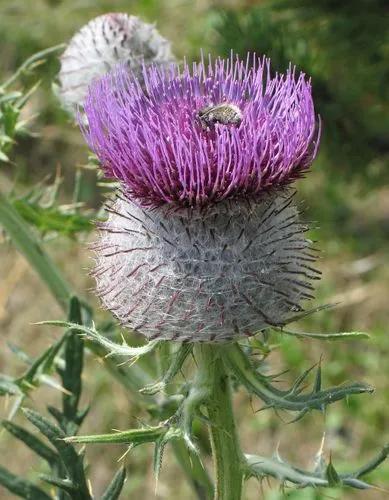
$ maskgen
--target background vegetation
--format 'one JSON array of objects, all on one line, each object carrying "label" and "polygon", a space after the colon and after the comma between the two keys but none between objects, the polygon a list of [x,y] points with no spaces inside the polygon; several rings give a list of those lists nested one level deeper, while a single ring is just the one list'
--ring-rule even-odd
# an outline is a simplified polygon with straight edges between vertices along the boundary
[{"label": "background vegetation", "polygon": [[[254,415],[248,400],[240,394],[237,403],[242,441],[251,450],[270,454],[280,442],[280,454],[307,466],[320,445],[322,434],[326,430],[326,448],[339,468],[359,463],[387,441],[389,390],[386,356],[389,352],[388,317],[389,269],[387,265],[389,236],[388,137],[389,122],[388,103],[389,53],[388,8],[384,0],[359,0],[339,2],[334,0],[201,1],[177,0],[110,1],[70,0],[0,0],[0,83],[6,80],[24,60],[39,50],[67,41],[78,28],[95,16],[109,11],[124,11],[154,22],[163,35],[171,39],[177,58],[197,59],[200,48],[215,55],[228,55],[231,48],[243,55],[249,50],[270,56],[276,70],[284,70],[291,61],[312,77],[315,101],[323,123],[323,139],[319,157],[307,178],[299,182],[299,197],[306,202],[305,217],[321,227],[310,232],[322,250],[319,264],[324,276],[318,288],[317,302],[339,302],[338,308],[318,313],[300,326],[309,331],[335,331],[364,330],[371,333],[371,340],[351,343],[320,344],[286,337],[275,338],[281,348],[270,357],[272,371],[288,366],[288,380],[323,357],[325,382],[335,384],[345,380],[363,379],[376,386],[376,393],[331,406],[325,416],[311,415],[288,427],[270,411]],[[21,118],[32,121],[19,131],[9,159],[0,158],[0,192],[13,192],[12,199],[20,214],[47,241],[45,245],[74,287],[93,301],[86,269],[91,265],[86,245],[93,236],[88,217],[101,202],[104,189],[99,187],[94,170],[82,168],[88,161],[88,153],[79,131],[59,107],[50,87],[59,68],[55,53],[31,74],[22,74],[12,87],[16,90],[29,89],[39,77],[41,83],[21,110]],[[61,311],[24,259],[6,242],[0,248],[0,371],[17,375],[23,367],[10,352],[8,341],[22,347],[35,357],[52,342],[53,331],[30,325],[34,322],[61,317]],[[84,379],[84,399],[92,406],[82,432],[86,434],[126,427],[143,416],[136,404],[99,364],[93,355],[88,356]],[[153,498],[155,486],[147,450],[140,449],[127,457],[129,476],[123,498]],[[116,461],[124,451],[106,446],[91,446],[87,450],[96,499],[117,468]],[[4,433],[0,437],[1,465],[34,478],[43,469],[31,455]],[[158,484],[157,498],[193,498],[169,453]],[[288,493],[288,498],[311,499],[318,498],[387,498],[387,493],[376,491],[365,493],[332,490],[325,494],[314,491]],[[46,404],[58,399],[58,392],[40,387],[29,403],[43,411]],[[372,483],[388,486],[388,468],[384,466],[371,476]],[[70,218],[67,206],[76,199],[84,203],[83,211]],[[274,482],[272,492],[264,485],[267,499],[281,498],[287,494],[278,491]],[[249,499],[259,498],[258,486],[253,482],[248,491]],[[0,498],[12,498],[0,488]],[[111,319],[101,312],[101,320]],[[56,193],[56,204],[49,202]],[[0,145],[5,134],[0,130]]]}]

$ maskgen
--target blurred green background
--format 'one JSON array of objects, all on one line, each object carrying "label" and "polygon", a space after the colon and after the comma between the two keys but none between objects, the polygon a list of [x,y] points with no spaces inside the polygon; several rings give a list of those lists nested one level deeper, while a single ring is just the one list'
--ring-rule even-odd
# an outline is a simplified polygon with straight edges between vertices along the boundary
[{"label": "blurred green background", "polygon": [[[155,0],[132,1],[52,0],[0,0],[0,81],[4,80],[28,57],[35,52],[68,40],[81,26],[97,15],[113,11],[127,12],[156,24],[161,33],[171,40],[177,58],[197,59],[201,48],[215,55],[228,55],[231,49],[243,55],[248,51],[271,56],[275,70],[286,70],[290,60],[312,78],[316,106],[323,123],[322,143],[318,159],[308,177],[298,183],[300,200],[305,200],[305,217],[319,227],[310,232],[322,251],[319,266],[324,276],[318,287],[317,302],[340,302],[336,309],[319,313],[300,326],[308,331],[337,331],[364,330],[371,333],[370,341],[328,344],[279,337],[279,350],[272,358],[274,371],[289,367],[288,380],[318,360],[323,353],[324,382],[334,384],[347,380],[363,379],[377,387],[375,395],[358,397],[330,407],[325,418],[314,414],[288,427],[273,413],[254,414],[247,398],[240,393],[237,403],[241,437],[247,451],[270,454],[280,441],[280,454],[302,465],[309,465],[320,444],[322,433],[326,431],[326,448],[340,469],[360,463],[388,441],[389,372],[386,357],[389,353],[388,311],[389,279],[388,255],[389,231],[389,85],[389,7],[384,0],[271,0],[267,1]],[[86,163],[88,153],[79,131],[60,107],[50,88],[60,65],[54,56],[36,72],[42,83],[24,110],[26,117],[35,116],[29,128],[34,134],[19,137],[10,163],[0,163],[0,186],[5,192],[13,187],[22,194],[49,174],[52,180],[58,167],[63,177],[62,203],[71,202],[74,180],[78,167]],[[34,355],[48,342],[47,332],[31,326],[32,321],[57,318],[61,313],[44,287],[10,245],[0,247],[0,283],[1,371],[17,373],[18,367],[7,355],[6,340],[28,346]],[[137,417],[137,408],[91,357],[85,375],[85,398],[93,403],[91,413],[83,428],[85,434],[125,427]],[[81,237],[82,243],[62,235],[47,246],[71,281],[83,293],[91,285],[85,269],[91,265],[85,243],[91,236]],[[143,448],[129,456],[128,498],[154,498],[154,485],[149,455]],[[116,461],[124,450],[97,446],[87,450],[93,485],[101,489],[117,466]],[[1,463],[13,470],[34,477],[39,469],[22,447],[16,448],[8,436],[0,435]],[[168,452],[155,498],[192,498],[192,493],[180,479],[177,467]],[[304,499],[339,498],[387,498],[388,492],[331,491],[300,491],[287,494],[288,498]],[[84,175],[80,194],[87,207],[95,207],[102,201],[93,171]],[[372,475],[371,482],[389,487],[388,468],[384,466]],[[273,481],[271,490],[264,485],[267,499],[277,499],[285,496]],[[247,486],[247,500],[260,497],[259,486],[253,482]],[[45,393],[33,403],[41,406],[56,395]],[[37,77],[25,76],[25,85],[35,82]],[[0,498],[11,498],[0,487]]]}]

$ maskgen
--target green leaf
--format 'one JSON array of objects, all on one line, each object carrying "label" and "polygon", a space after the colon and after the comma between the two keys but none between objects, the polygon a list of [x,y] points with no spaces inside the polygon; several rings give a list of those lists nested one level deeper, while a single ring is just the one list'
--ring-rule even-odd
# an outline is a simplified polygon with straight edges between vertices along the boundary
[{"label": "green leaf", "polygon": [[136,347],[132,347],[126,344],[124,340],[121,345],[114,342],[98,333],[95,328],[91,328],[71,322],[67,321],[50,320],[36,323],[36,325],[47,325],[64,327],[84,335],[87,339],[95,341],[106,349],[110,355],[123,356],[136,359],[151,352],[159,346],[162,341],[158,340],[153,340],[142,346]]},{"label": "green leaf", "polygon": [[74,484],[68,479],[61,479],[57,477],[49,476],[41,473],[40,477],[43,481],[47,482],[47,483],[57,487],[66,492],[72,497],[72,495],[76,492],[76,488]]},{"label": "green leaf", "polygon": [[15,475],[10,472],[1,466],[0,467],[0,484],[14,494],[25,499],[34,500],[52,500],[50,496],[48,495],[42,490],[29,481]]},{"label": "green leaf", "polygon": [[91,499],[84,472],[83,463],[83,457],[77,454],[77,453],[71,444],[65,441],[65,435],[61,429],[56,426],[50,421],[38,413],[25,407],[22,411],[31,423],[40,430],[57,450],[70,478],[74,484],[77,490],[77,495],[72,496],[80,500],[87,500]]},{"label": "green leaf", "polygon": [[37,358],[24,374],[15,381],[19,385],[22,390],[26,390],[26,393],[33,386],[38,383],[41,375],[45,375],[49,373],[54,369],[54,365],[55,359],[65,340],[65,337],[63,337],[53,345],[48,348],[42,355]]},{"label": "green leaf", "polygon": [[300,418],[311,410],[317,410],[322,411],[328,405],[345,398],[352,394],[372,393],[375,390],[370,386],[358,382],[350,384],[346,384],[323,390],[317,390],[321,382],[321,370],[317,372],[315,385],[310,392],[301,394],[300,387],[303,381],[311,369],[306,371],[295,383],[291,389],[286,391],[277,389],[269,382],[269,378],[263,375],[253,367],[251,360],[241,349],[237,343],[225,346],[223,354],[225,361],[240,383],[246,387],[248,391],[255,394],[265,402],[265,406],[263,409],[271,408],[289,410],[298,412],[297,418]]},{"label": "green leaf", "polygon": [[313,388],[313,393],[318,393],[321,391],[322,379],[321,360],[321,358],[317,369],[314,383]]},{"label": "green leaf", "polygon": [[148,427],[139,429],[133,429],[126,431],[122,431],[113,433],[96,435],[74,436],[64,438],[67,443],[78,443],[95,444],[99,443],[122,444],[138,444],[154,442],[167,432],[167,427],[161,425],[161,426]]},{"label": "green leaf", "polygon": [[191,484],[197,496],[201,500],[207,498],[213,498],[214,490],[214,486],[206,470],[197,454],[189,452],[185,442],[183,439],[176,439],[170,443],[178,461],[181,466],[188,480]]},{"label": "green leaf", "polygon": [[193,346],[189,343],[185,343],[180,346],[171,356],[171,362],[166,372],[160,381],[149,385],[145,387],[140,390],[141,393],[151,395],[155,394],[160,391],[163,391],[181,369],[187,357],[191,353]]},{"label": "green leaf", "polygon": [[72,294],[71,289],[61,275],[57,267],[43,249],[27,224],[5,197],[0,192],[0,225],[2,225],[12,240],[15,246],[26,258],[41,278],[49,287],[54,296],[65,309]]},{"label": "green leaf", "polygon": [[20,388],[14,381],[14,380],[7,376],[2,374],[0,374],[0,395],[7,395],[5,394],[14,395],[21,395],[22,393],[21,389]]},{"label": "green leaf", "polygon": [[337,304],[326,304],[319,306],[300,312],[289,317],[284,323],[287,324],[300,320],[317,312],[331,308],[333,308],[337,306]]},{"label": "green leaf", "polygon": [[28,431],[10,421],[5,420],[1,423],[5,429],[15,437],[23,442],[27,446],[31,449],[38,455],[47,461],[51,467],[54,463],[58,462],[59,458],[55,451],[42,442],[39,438],[32,434]]},{"label": "green leaf", "polygon": [[36,53],[31,56],[26,60],[22,64],[9,79],[0,86],[0,91],[2,91],[11,85],[24,73],[32,71],[37,65],[42,63],[48,56],[63,49],[67,46],[64,44],[58,44],[60,45],[53,46]]},{"label": "green leaf", "polygon": [[169,428],[166,433],[160,436],[160,438],[155,441],[155,446],[153,462],[153,467],[156,480],[158,483],[159,476],[162,466],[163,457],[164,451],[166,446],[169,442],[174,441],[181,439],[183,434],[181,429],[175,428]]},{"label": "green leaf", "polygon": [[18,346],[11,342],[7,342],[7,344],[10,349],[17,357],[19,359],[25,364],[31,366],[33,362],[32,358],[26,353]]},{"label": "green leaf", "polygon": [[282,328],[277,330],[282,334],[290,335],[299,338],[308,338],[316,340],[334,341],[341,340],[367,339],[371,336],[365,332],[350,332],[328,333],[318,333],[298,332],[294,332],[286,330]]},{"label": "green leaf", "polygon": [[372,459],[355,472],[352,474],[357,478],[362,477],[362,476],[367,474],[374,470],[389,457],[389,444],[386,444],[380,452]]},{"label": "green leaf", "polygon": [[10,160],[6,154],[2,151],[0,149],[0,161],[6,163],[8,163]]},{"label": "green leaf", "polygon": [[9,92],[4,95],[0,95],[0,105],[8,102],[12,102],[15,101],[23,96],[23,93],[19,91],[12,91],[10,92]]},{"label": "green leaf", "polygon": [[41,233],[53,231],[66,236],[72,236],[82,232],[87,232],[92,230],[93,226],[91,222],[91,218],[79,213],[67,213],[57,207],[43,207],[23,199],[18,199],[13,201],[13,205],[19,214],[24,220],[37,228]]},{"label": "green leaf", "polygon": [[51,346],[40,356],[36,360],[32,361],[28,359],[29,367],[25,373],[20,377],[11,381],[9,379],[6,384],[6,377],[2,377],[3,384],[0,383],[0,394],[1,392],[1,386],[4,389],[12,390],[12,385],[16,385],[19,389],[19,392],[14,394],[17,394],[27,396],[31,390],[43,383],[47,385],[63,392],[66,391],[57,381],[48,375],[54,368],[56,357],[63,344],[65,337],[63,337],[57,342]]},{"label": "green leaf", "polygon": [[370,488],[375,488],[357,478],[352,474],[338,474],[332,466],[322,473],[316,472],[306,471],[291,465],[284,461],[280,462],[277,458],[269,458],[262,456],[250,455],[246,455],[247,465],[248,468],[247,475],[256,477],[259,479],[269,476],[273,477],[283,482],[287,482],[295,484],[298,488],[315,487],[331,487],[343,485],[362,490]]},{"label": "green leaf", "polygon": [[[63,394],[63,414],[68,425],[73,423],[78,424],[78,406],[81,395],[82,387],[82,381],[81,379],[83,367],[83,361],[84,343],[81,337],[71,330],[66,337],[64,358],[65,364],[65,369],[61,371],[61,375],[64,387],[70,394]],[[79,301],[76,297],[72,297],[70,301],[69,321],[76,323],[82,323],[81,312],[81,306]],[[71,431],[74,432],[74,425],[71,425]]]},{"label": "green leaf", "polygon": [[112,481],[106,490],[102,495],[101,500],[115,500],[119,499],[119,496],[121,492],[125,481],[126,475],[126,470],[123,466],[115,475]]},{"label": "green leaf", "polygon": [[326,479],[327,477],[329,487],[336,487],[342,484],[342,482],[339,476],[332,463],[331,456],[325,472]]}]

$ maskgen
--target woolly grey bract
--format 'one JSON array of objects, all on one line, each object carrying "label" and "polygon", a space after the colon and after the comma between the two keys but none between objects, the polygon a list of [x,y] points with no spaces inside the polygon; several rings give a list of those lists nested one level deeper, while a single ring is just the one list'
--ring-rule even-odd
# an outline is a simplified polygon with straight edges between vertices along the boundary
[{"label": "woolly grey bract", "polygon": [[143,64],[148,65],[154,63],[158,65],[164,65],[174,60],[168,40],[161,36],[153,24],[146,23],[135,16],[129,16],[124,13],[110,13],[96,17],[78,31],[71,40],[61,58],[61,68],[58,76],[59,84],[57,91],[59,97],[66,109],[75,114],[78,107],[82,105],[87,94],[88,88],[92,81],[110,71],[120,62],[125,63],[136,76],[141,78]]},{"label": "woolly grey bract", "polygon": [[286,192],[266,195],[260,203],[228,201],[206,210],[193,209],[172,211],[167,208],[145,209],[121,196],[108,208],[109,220],[101,226],[101,237],[95,248],[97,255],[97,265],[94,272],[97,284],[97,292],[105,306],[112,311],[123,325],[138,330],[149,338],[198,341],[219,341],[241,336],[250,336],[271,325],[280,326],[295,312],[302,310],[300,304],[303,299],[311,298],[312,286],[309,281],[318,277],[317,271],[311,267],[315,258],[310,249],[310,243],[304,237],[305,226],[299,222],[297,210],[293,204],[293,196]]}]

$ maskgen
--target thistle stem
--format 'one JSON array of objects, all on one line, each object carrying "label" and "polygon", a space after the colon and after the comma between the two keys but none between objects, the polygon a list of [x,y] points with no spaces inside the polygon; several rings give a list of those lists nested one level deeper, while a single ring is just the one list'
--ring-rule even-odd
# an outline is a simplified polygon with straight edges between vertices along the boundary
[{"label": "thistle stem", "polygon": [[196,357],[199,373],[210,389],[209,395],[204,402],[209,420],[209,428],[215,472],[215,485],[214,500],[241,500],[244,469],[244,460],[239,443],[232,406],[230,378],[226,370],[222,356],[223,346],[204,344],[195,348]]}]

